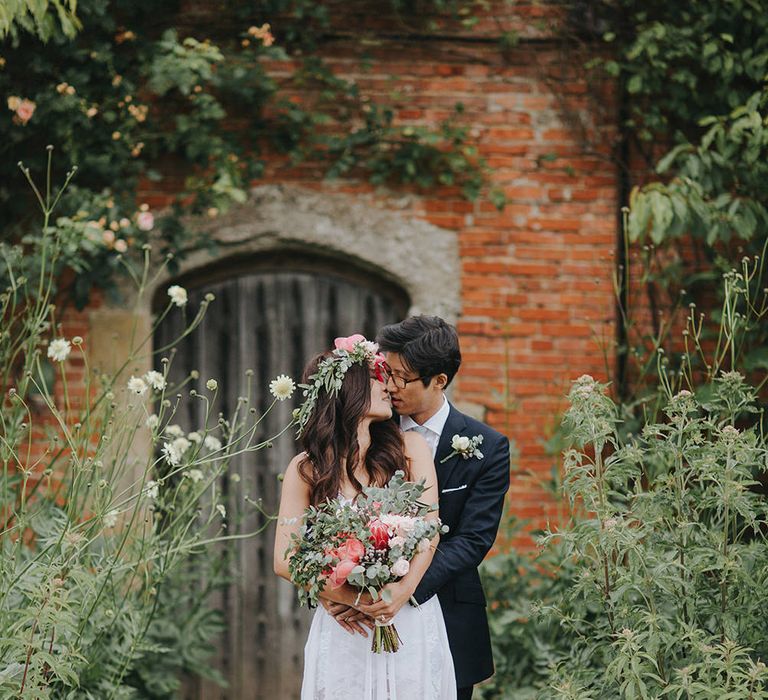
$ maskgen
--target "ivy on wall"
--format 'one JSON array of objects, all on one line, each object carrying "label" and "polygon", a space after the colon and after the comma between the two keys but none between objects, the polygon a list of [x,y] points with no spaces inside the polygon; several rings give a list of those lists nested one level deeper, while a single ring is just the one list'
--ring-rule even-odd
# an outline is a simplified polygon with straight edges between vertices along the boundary
[{"label": "ivy on wall", "polygon": [[[484,164],[469,139],[460,103],[452,117],[433,129],[398,123],[392,108],[363,94],[355,82],[335,76],[321,56],[320,39],[331,25],[326,6],[307,0],[268,0],[258,3],[223,2],[196,18],[187,16],[178,0],[82,0],[73,15],[56,11],[59,3],[50,3],[48,15],[19,14],[0,48],[0,94],[8,96],[0,114],[0,225],[5,242],[23,239],[30,202],[17,162],[34,172],[43,172],[48,143],[60,151],[54,163],[76,165],[78,171],[61,207],[68,215],[59,221],[69,240],[56,264],[71,272],[69,289],[79,307],[86,304],[94,287],[113,289],[119,258],[150,242],[175,255],[206,244],[182,225],[183,213],[214,217],[231,203],[244,201],[249,183],[263,174],[267,154],[276,154],[291,163],[323,163],[327,176],[367,178],[371,183],[422,188],[454,185],[469,199],[478,197],[485,184]],[[176,193],[173,207],[159,215],[137,201],[137,191],[151,182]],[[264,63],[284,62],[290,78],[277,82]],[[424,3],[430,12],[448,10],[440,3]],[[34,253],[36,238],[24,238],[28,253]],[[214,19],[217,39],[208,39]],[[54,170],[54,182],[63,174]],[[34,254],[25,257],[34,266]]]}]

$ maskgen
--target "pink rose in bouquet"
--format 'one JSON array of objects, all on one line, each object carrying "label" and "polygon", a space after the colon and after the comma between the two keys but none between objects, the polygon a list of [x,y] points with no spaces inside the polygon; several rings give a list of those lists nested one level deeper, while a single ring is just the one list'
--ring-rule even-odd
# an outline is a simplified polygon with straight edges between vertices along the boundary
[{"label": "pink rose in bouquet", "polygon": [[357,562],[349,560],[342,560],[332,569],[328,579],[329,584],[332,589],[337,589],[346,583],[348,577],[352,571],[357,566]]}]

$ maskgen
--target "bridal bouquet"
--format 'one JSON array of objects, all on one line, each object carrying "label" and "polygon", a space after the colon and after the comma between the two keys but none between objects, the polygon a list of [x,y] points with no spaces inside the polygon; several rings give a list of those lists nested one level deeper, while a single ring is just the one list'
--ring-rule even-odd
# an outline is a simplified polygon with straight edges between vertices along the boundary
[{"label": "bridal bouquet", "polygon": [[[388,601],[389,591],[384,589],[385,584],[397,581],[408,573],[411,561],[416,554],[429,548],[432,538],[439,532],[447,530],[438,520],[425,517],[432,508],[418,501],[424,489],[424,484],[404,481],[404,472],[398,470],[385,487],[368,487],[351,503],[341,496],[305,510],[303,527],[292,538],[289,562],[291,579],[297,587],[300,603],[315,606],[326,585],[336,589],[347,582],[359,590],[358,600],[367,591],[375,601],[381,598]],[[400,640],[393,623],[384,625],[376,621],[371,650],[377,653],[398,651]]]}]

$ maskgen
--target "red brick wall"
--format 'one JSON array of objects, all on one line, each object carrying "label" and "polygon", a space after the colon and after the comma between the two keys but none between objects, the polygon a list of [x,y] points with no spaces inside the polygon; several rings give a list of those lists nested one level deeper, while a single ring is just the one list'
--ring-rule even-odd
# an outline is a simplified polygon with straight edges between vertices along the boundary
[{"label": "red brick wall", "polygon": [[[540,526],[557,513],[557,505],[537,484],[549,480],[556,459],[546,454],[543,443],[557,423],[569,381],[586,372],[605,379],[607,362],[612,363],[615,331],[615,309],[612,282],[617,233],[618,175],[609,153],[614,134],[609,94],[598,108],[590,99],[584,79],[563,69],[563,51],[547,40],[535,37],[503,56],[494,41],[470,41],[457,36],[426,41],[402,36],[384,39],[375,49],[367,48],[368,67],[364,69],[357,42],[342,38],[324,43],[326,55],[336,73],[359,84],[362,93],[387,103],[394,103],[400,123],[435,125],[452,113],[456,101],[463,103],[472,135],[488,165],[493,186],[503,189],[510,203],[500,213],[484,198],[468,203],[454,187],[416,193],[411,210],[404,213],[457,232],[460,246],[462,305],[458,323],[465,358],[453,398],[483,408],[488,423],[508,434],[519,449],[509,500],[511,512]],[[322,181],[322,169],[308,165],[290,171],[283,162],[272,161],[263,182],[290,182],[318,190],[371,193],[384,199],[405,192],[376,190],[360,181]],[[290,75],[287,64],[274,61],[268,68],[278,79]],[[160,205],[166,195],[148,189],[139,200]],[[490,36],[495,25],[486,21],[479,36]],[[608,123],[597,124],[597,114]]]}]

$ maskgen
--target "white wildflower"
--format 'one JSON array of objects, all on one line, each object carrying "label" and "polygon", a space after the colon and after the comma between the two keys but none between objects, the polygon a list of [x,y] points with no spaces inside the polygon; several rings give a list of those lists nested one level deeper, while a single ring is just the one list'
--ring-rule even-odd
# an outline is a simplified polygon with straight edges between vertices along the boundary
[{"label": "white wildflower", "polygon": [[222,445],[219,439],[210,435],[205,437],[204,442],[204,447],[210,451],[214,452],[220,450]]},{"label": "white wildflower", "polygon": [[149,386],[158,391],[162,391],[167,385],[166,380],[162,373],[154,370],[151,370],[145,374],[144,379]]},{"label": "white wildflower", "polygon": [[151,430],[155,430],[159,424],[159,418],[156,414],[152,414],[148,416],[145,422],[145,426]]},{"label": "white wildflower", "polygon": [[151,500],[155,500],[158,496],[159,490],[159,486],[157,482],[153,480],[151,480],[146,483],[144,490],[145,495]]},{"label": "white wildflower", "polygon": [[269,384],[269,388],[270,392],[277,400],[282,401],[290,398],[295,390],[295,385],[293,380],[289,376],[281,374]]},{"label": "white wildflower", "polygon": [[167,293],[170,298],[172,303],[179,307],[182,307],[186,305],[188,301],[188,297],[186,289],[178,285],[174,285],[169,288]]},{"label": "white wildflower", "polygon": [[162,454],[166,461],[172,466],[177,466],[180,462],[183,455],[174,444],[172,441],[171,443],[165,442],[161,449]]},{"label": "white wildflower", "polygon": [[199,432],[193,431],[188,434],[187,437],[188,440],[195,444],[199,444],[203,440],[202,436]]},{"label": "white wildflower", "polygon": [[117,521],[117,518],[119,514],[119,510],[111,510],[105,514],[102,519],[102,522],[105,528],[111,528],[115,526]]},{"label": "white wildflower", "polygon": [[192,469],[187,472],[186,476],[196,483],[200,481],[205,477],[202,471],[198,469]]},{"label": "white wildflower", "polygon": [[242,480],[241,479],[240,475],[238,473],[234,473],[230,475],[230,481],[234,483],[238,483]]},{"label": "white wildflower", "polygon": [[174,439],[172,443],[173,447],[177,450],[179,454],[183,455],[187,451],[191,445],[191,442],[187,438],[183,437],[179,437]]},{"label": "white wildflower", "polygon": [[66,360],[71,351],[71,346],[69,341],[63,338],[58,338],[52,341],[51,341],[48,347],[47,353],[47,357],[56,362],[62,362]]},{"label": "white wildflower", "polygon": [[135,394],[141,396],[146,392],[148,388],[146,383],[142,378],[138,377],[131,376],[127,383],[127,387],[130,392]]},{"label": "white wildflower", "polygon": [[218,386],[217,380],[213,379],[209,379],[206,383],[206,387],[209,391],[213,392],[217,390]]},{"label": "white wildflower", "polygon": [[181,437],[185,434],[183,430],[178,424],[171,424],[166,426],[165,431],[164,431],[168,436],[176,438],[177,437]]},{"label": "white wildflower", "polygon": [[224,505],[220,504],[216,505],[216,509],[220,514],[222,518],[226,518],[226,509]]}]

